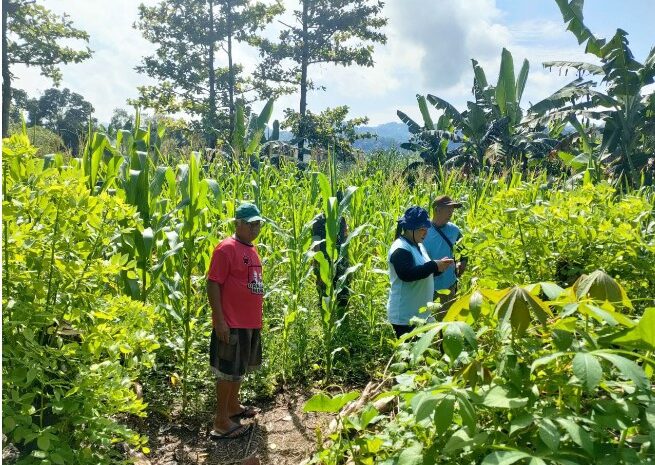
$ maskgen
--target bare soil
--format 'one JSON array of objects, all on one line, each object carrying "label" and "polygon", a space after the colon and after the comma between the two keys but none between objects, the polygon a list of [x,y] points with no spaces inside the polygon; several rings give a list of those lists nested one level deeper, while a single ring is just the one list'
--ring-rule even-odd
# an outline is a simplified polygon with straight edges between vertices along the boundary
[{"label": "bare soil", "polygon": [[[297,465],[309,458],[315,449],[317,428],[327,428],[332,416],[324,414],[303,413],[302,408],[306,400],[310,397],[309,393],[283,392],[267,404],[256,405],[262,410],[254,420],[243,420],[254,424],[249,433],[240,438],[224,440],[215,440],[210,437],[211,417],[188,421],[181,425],[149,417],[142,426],[149,438],[151,453],[146,456],[141,455],[135,456],[137,465],[242,464],[254,464]],[[257,457],[258,462],[252,457]]]}]

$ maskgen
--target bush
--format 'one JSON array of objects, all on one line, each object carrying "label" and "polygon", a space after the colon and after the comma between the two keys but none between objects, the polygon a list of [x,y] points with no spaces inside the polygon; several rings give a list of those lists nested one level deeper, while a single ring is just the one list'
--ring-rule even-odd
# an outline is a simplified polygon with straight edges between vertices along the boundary
[{"label": "bush", "polygon": [[574,189],[541,188],[537,185],[525,183],[514,187],[499,190],[466,215],[464,245],[471,260],[469,276],[476,275],[493,286],[503,287],[522,282],[553,281],[564,286],[572,284],[581,274],[602,268],[625,285],[628,292],[634,299],[653,299],[652,291],[655,287],[655,221],[652,215],[652,206],[646,196],[636,193],[620,196],[608,183],[594,184],[588,183]]},{"label": "bush", "polygon": [[[27,128],[27,135],[29,138],[32,145],[39,148],[38,154],[41,156],[66,151],[66,147],[62,138],[54,132],[41,126],[33,126]],[[22,127],[19,125],[15,125],[10,128],[10,135],[22,132]]]},{"label": "bush", "polygon": [[134,446],[145,447],[146,440],[121,424],[116,414],[144,415],[145,406],[135,393],[132,385],[142,369],[151,365],[158,343],[151,334],[156,319],[153,307],[124,297],[117,297],[117,276],[122,271],[130,271],[133,265],[115,251],[121,235],[135,227],[135,210],[120,199],[106,194],[91,197],[84,178],[72,168],[61,171],[56,163],[37,158],[25,135],[17,134],[4,142],[3,155],[6,189],[3,204],[3,415],[3,433],[21,452],[19,463],[41,463],[45,459],[53,463],[116,463],[120,453],[113,445],[123,440]]}]

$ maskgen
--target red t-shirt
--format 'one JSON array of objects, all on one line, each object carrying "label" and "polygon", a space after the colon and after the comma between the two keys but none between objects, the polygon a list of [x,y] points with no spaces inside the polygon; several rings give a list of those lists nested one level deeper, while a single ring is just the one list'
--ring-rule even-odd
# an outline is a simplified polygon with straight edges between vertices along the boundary
[{"label": "red t-shirt", "polygon": [[222,310],[227,325],[231,328],[251,328],[256,329],[262,327],[263,294],[264,294],[261,262],[255,247],[239,241],[233,236],[222,241],[215,249],[213,253],[207,278],[220,284]]}]

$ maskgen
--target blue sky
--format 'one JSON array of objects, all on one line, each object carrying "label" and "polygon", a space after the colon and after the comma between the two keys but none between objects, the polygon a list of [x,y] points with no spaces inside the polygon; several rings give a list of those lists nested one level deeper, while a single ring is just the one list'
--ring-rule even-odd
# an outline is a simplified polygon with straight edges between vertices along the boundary
[{"label": "blue sky", "polygon": [[[485,69],[490,83],[496,80],[501,50],[505,47],[512,51],[517,69],[524,58],[530,60],[530,74],[522,102],[524,106],[542,99],[571,79],[542,68],[541,63],[547,60],[593,61],[591,56],[586,56],[571,33],[565,30],[559,10],[554,0],[387,0],[384,14],[390,19],[387,28],[388,44],[376,47],[375,68],[319,66],[310,69],[310,74],[317,84],[325,86],[327,91],[314,91],[309,96],[309,108],[316,113],[329,106],[349,105],[352,116],[368,116],[372,125],[397,120],[396,110],[400,109],[418,118],[415,94],[433,93],[462,108],[469,97],[472,83],[471,58],[477,59]],[[108,121],[114,108],[126,107],[126,99],[136,97],[136,87],[152,81],[133,70],[142,57],[154,49],[131,26],[137,17],[137,2],[130,0],[59,0],[43,3],[55,11],[68,13],[77,26],[89,32],[95,56],[86,62],[63,67],[63,81],[61,85],[81,94],[93,104],[99,121]],[[597,36],[610,37],[618,27],[628,30],[631,47],[637,59],[642,62],[655,42],[652,25],[655,14],[655,0],[586,0],[584,10],[586,23]],[[34,69],[17,68],[15,85],[36,96],[52,85]],[[281,117],[283,108],[298,106],[298,95],[282,97],[276,104],[275,117]],[[238,52],[247,71],[258,56],[254,50],[243,47]],[[292,0],[283,0],[290,11],[297,3]]]}]

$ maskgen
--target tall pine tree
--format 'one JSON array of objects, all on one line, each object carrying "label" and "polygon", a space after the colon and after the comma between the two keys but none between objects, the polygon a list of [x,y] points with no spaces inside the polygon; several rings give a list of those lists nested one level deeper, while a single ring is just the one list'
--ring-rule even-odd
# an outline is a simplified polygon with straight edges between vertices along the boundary
[{"label": "tall pine tree", "polygon": [[[218,134],[227,132],[231,135],[234,128],[236,98],[247,98],[247,94],[256,91],[252,99],[260,97],[251,83],[240,74],[242,67],[235,61],[233,45],[235,41],[248,42],[255,40],[259,31],[283,10],[279,2],[271,6],[247,0],[162,0],[159,4],[152,6],[139,5],[139,19],[135,25],[142,33],[145,38],[157,46],[156,54],[145,58],[136,70],[157,79],[158,85],[139,87],[140,96],[136,104],[169,113],[184,112],[201,118],[209,147],[214,147]],[[219,66],[219,60],[226,65]]]},{"label": "tall pine tree", "polygon": [[298,141],[299,156],[301,160],[305,150],[306,135],[307,94],[314,86],[309,76],[309,67],[314,64],[327,63],[344,66],[357,65],[371,67],[373,63],[374,43],[386,43],[386,35],[380,31],[387,23],[387,19],[382,16],[383,2],[374,0],[299,0],[299,9],[293,11],[294,24],[283,24],[284,28],[279,35],[278,41],[264,40],[259,41],[263,62],[259,65],[256,75],[257,79],[266,82],[277,82],[299,86],[300,94],[298,132],[295,136]]}]

